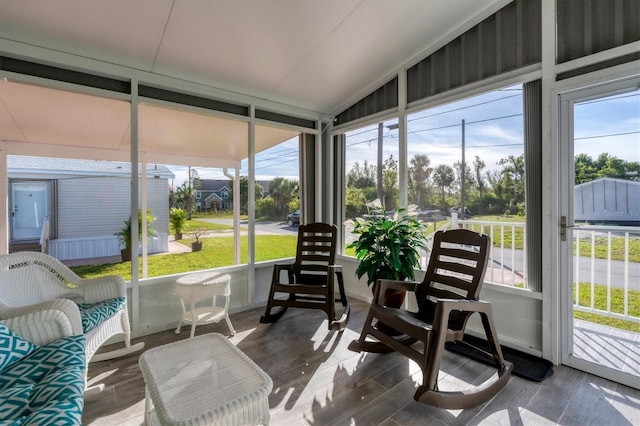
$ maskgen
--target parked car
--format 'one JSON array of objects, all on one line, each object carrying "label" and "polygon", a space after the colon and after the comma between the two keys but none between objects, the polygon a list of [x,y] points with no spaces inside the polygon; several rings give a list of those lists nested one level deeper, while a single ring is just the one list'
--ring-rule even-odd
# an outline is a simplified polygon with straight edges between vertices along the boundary
[{"label": "parked car", "polygon": [[300,225],[300,210],[298,210],[294,212],[287,215],[287,223],[289,227],[298,226]]},{"label": "parked car", "polygon": [[445,220],[448,214],[441,210],[437,209],[430,210],[421,210],[418,214],[417,219],[425,221],[438,221]]},{"label": "parked car", "polygon": [[[465,207],[464,209],[466,219],[473,216],[471,212]],[[459,211],[459,208],[455,207],[449,210],[451,214],[460,212]]]}]

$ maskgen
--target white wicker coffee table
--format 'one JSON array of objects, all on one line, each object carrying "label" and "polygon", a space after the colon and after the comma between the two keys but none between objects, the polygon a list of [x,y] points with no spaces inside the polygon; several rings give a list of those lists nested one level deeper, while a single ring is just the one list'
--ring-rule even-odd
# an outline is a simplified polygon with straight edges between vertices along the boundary
[{"label": "white wicker coffee table", "polygon": [[[179,334],[183,323],[191,323],[191,329],[190,338],[194,337],[196,326],[206,324],[220,322],[223,317],[228,326],[231,335],[235,335],[235,331],[232,325],[228,314],[228,310],[230,293],[230,275],[216,272],[198,272],[180,277],[176,282],[176,293],[180,297],[182,309],[182,315],[175,332]],[[196,307],[195,303],[209,298],[212,298],[212,306],[206,306]],[[224,296],[225,300],[224,306],[218,306],[216,303],[216,296]],[[189,310],[186,309],[186,304],[189,304]]]},{"label": "white wicker coffee table", "polygon": [[219,424],[242,425],[269,424],[269,407],[268,398],[273,386],[271,378],[222,334],[212,333],[153,348],[143,353],[138,360],[146,386],[145,417],[145,424],[178,425],[206,425]]}]

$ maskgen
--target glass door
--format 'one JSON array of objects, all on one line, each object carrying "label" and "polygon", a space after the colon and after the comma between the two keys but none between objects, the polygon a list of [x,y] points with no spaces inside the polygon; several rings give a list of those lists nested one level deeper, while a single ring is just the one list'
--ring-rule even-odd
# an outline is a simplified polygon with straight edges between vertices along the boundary
[{"label": "glass door", "polygon": [[559,269],[561,277],[562,363],[636,388],[640,387],[640,102],[639,77],[560,94],[560,161],[561,211],[560,224],[561,256]]},{"label": "glass door", "polygon": [[11,185],[11,240],[15,241],[26,240],[34,240],[40,238],[45,217],[47,216],[48,205],[47,182],[13,182]]}]

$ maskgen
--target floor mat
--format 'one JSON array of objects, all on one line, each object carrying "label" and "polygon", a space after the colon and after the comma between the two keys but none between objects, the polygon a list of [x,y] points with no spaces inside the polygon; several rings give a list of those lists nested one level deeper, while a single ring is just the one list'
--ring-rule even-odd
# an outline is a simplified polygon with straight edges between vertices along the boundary
[{"label": "floor mat", "polygon": [[[553,374],[553,365],[550,361],[513,349],[501,345],[502,352],[505,359],[513,363],[513,374],[534,381],[542,381]],[[472,349],[454,342],[445,342],[445,348],[453,352],[458,353],[489,365],[494,365],[493,360],[489,359]],[[489,351],[488,341],[466,334],[463,340],[484,350]]]}]

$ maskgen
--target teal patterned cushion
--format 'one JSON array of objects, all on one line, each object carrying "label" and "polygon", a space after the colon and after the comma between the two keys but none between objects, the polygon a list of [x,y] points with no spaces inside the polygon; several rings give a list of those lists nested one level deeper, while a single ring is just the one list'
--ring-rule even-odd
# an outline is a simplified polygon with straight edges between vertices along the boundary
[{"label": "teal patterned cushion", "polygon": [[0,372],[11,365],[32,353],[37,347],[32,343],[23,339],[11,330],[2,322],[0,322]]},{"label": "teal patterned cushion", "polygon": [[81,413],[83,405],[84,387],[85,387],[84,376],[84,369],[79,366],[69,366],[57,370],[46,376],[43,380],[36,384],[29,399],[29,407],[31,411],[37,411],[49,405],[51,401],[64,401],[73,405],[75,410]]},{"label": "teal patterned cushion", "polygon": [[[85,384],[84,373],[86,367],[85,356],[85,349],[86,339],[84,335],[65,337],[64,338],[39,347],[36,351],[4,370],[0,376],[1,399],[5,392],[14,389],[28,389],[26,407],[5,413],[0,411],[0,426],[5,424],[18,425],[80,425],[84,399],[84,388]],[[24,395],[20,394],[15,405],[24,401]]]},{"label": "teal patterned cushion", "polygon": [[44,377],[56,370],[66,367],[78,366],[84,371],[86,366],[85,357],[85,353],[86,339],[84,335],[70,336],[41,346],[34,352],[20,361],[3,370],[0,376],[0,390],[23,384],[36,384],[45,378]]},{"label": "teal patterned cushion", "polygon": [[82,409],[78,410],[76,402],[64,401],[51,401],[50,403],[27,416],[19,419],[17,425],[42,426],[48,426],[52,425],[61,426],[78,426],[82,425],[81,419]]},{"label": "teal patterned cushion", "polygon": [[78,306],[80,311],[83,329],[83,332],[86,333],[98,326],[98,325],[111,317],[126,305],[126,299],[123,297],[106,300],[95,304],[78,303]]},{"label": "teal patterned cushion", "polygon": [[27,384],[13,387],[0,391],[0,422],[8,421],[10,419],[14,419],[22,415],[25,410],[27,409],[29,401],[29,396],[33,388],[33,385],[25,385]]}]

